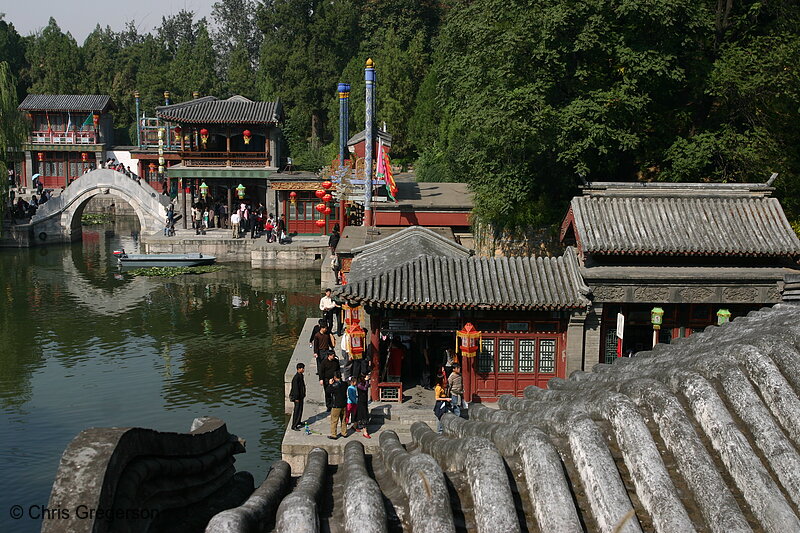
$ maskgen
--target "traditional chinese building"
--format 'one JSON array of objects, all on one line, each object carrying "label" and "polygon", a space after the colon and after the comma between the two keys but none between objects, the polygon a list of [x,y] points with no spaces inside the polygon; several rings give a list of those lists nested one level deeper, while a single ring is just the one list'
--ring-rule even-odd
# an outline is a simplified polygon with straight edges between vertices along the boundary
[{"label": "traditional chinese building", "polygon": [[780,288],[786,275],[798,272],[797,259],[800,255],[800,241],[790,226],[778,200],[771,197],[772,188],[766,184],[595,183],[584,188],[582,195],[574,198],[561,227],[561,242],[576,248],[583,278],[591,290],[593,303],[587,319],[587,363],[597,354],[599,362],[609,362],[618,355],[618,318],[624,323],[622,353],[652,348],[654,341],[666,343],[696,331],[781,300]]},{"label": "traditional chinese building", "polygon": [[545,386],[552,377],[563,377],[583,365],[583,320],[573,320],[573,315],[583,316],[589,303],[588,290],[581,279],[575,250],[570,247],[564,256],[556,258],[495,258],[475,257],[470,250],[426,228],[410,227],[362,248],[353,260],[349,283],[336,289],[338,295],[352,304],[361,305],[369,316],[369,341],[373,366],[373,382],[380,384],[373,392],[377,396],[379,390],[418,383],[423,377],[422,369],[440,366],[445,349],[454,347],[457,332],[470,322],[481,334],[480,349],[476,356],[462,358],[467,401],[492,401],[502,394],[520,394],[527,385]]},{"label": "traditional chinese building", "polygon": [[49,188],[63,188],[91,167],[98,168],[106,156],[106,151],[113,142],[113,119],[110,112],[115,107],[109,95],[65,95],[31,94],[26,97],[18,108],[28,114],[33,128],[27,142],[23,146],[24,157],[17,165],[17,173],[20,177],[20,186],[31,187],[33,176],[38,174],[43,186]]}]

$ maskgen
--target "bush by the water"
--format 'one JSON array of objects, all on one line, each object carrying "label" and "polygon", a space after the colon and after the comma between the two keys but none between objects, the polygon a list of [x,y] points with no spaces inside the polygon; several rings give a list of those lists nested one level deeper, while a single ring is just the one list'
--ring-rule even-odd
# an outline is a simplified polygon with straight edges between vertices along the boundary
[{"label": "bush by the water", "polygon": [[217,265],[204,265],[206,266],[182,267],[154,267],[134,269],[128,272],[128,274],[134,276],[157,277],[174,277],[179,275],[192,274],[200,274],[220,271],[224,267]]},{"label": "bush by the water", "polygon": [[105,223],[111,219],[111,215],[107,214],[83,214],[81,217],[81,225],[97,225]]}]

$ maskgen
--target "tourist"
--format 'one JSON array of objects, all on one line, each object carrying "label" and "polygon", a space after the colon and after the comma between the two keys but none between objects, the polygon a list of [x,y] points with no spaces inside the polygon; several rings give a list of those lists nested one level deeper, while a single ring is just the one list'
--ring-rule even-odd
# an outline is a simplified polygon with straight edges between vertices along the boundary
[{"label": "tourist", "polygon": [[239,238],[239,234],[240,216],[238,212],[234,212],[231,216],[232,238],[237,239]]},{"label": "tourist", "polygon": [[348,351],[349,349],[349,342],[350,338],[349,334],[346,333],[341,336],[340,346],[342,361],[344,362],[343,369],[343,375],[346,380],[351,376],[359,376],[358,372],[353,372],[353,361],[350,356]]},{"label": "tourist", "polygon": [[275,230],[274,221],[274,216],[270,213],[265,223],[266,241],[270,243],[274,241],[274,228]]},{"label": "tourist", "polygon": [[[347,430],[345,420],[345,410],[347,403],[347,386],[341,379],[341,375],[337,372],[330,381],[330,386],[332,401],[332,406],[329,410],[331,413],[331,433],[327,438],[337,440],[340,436],[347,437]],[[340,432],[336,431],[340,428]]]},{"label": "tourist", "polygon": [[372,438],[368,431],[369,415],[369,409],[368,405],[369,401],[369,389],[370,383],[368,375],[362,373],[359,377],[357,388],[357,395],[358,393],[356,416],[358,424],[357,428],[362,430],[362,436],[366,438]]},{"label": "tourist", "polygon": [[334,352],[335,342],[333,335],[329,331],[326,324],[322,323],[319,330],[312,338],[312,347],[315,359],[319,363],[326,353],[330,352]]},{"label": "tourist", "polygon": [[220,228],[221,208],[220,203],[216,202],[214,205],[213,211],[214,215],[214,228]]},{"label": "tourist", "polygon": [[302,424],[302,419],[304,400],[306,393],[304,378],[304,363],[301,362],[296,364],[296,373],[292,380],[289,398],[293,403],[293,411],[291,425],[291,430],[299,431]]},{"label": "tourist", "polygon": [[222,204],[220,206],[220,219],[223,228],[228,229],[228,210],[226,205]]},{"label": "tourist", "polygon": [[326,325],[324,319],[319,319],[317,324],[313,327],[312,332],[309,339],[309,347],[313,349],[314,338],[321,328],[322,327]]},{"label": "tourist", "polygon": [[[346,380],[349,384],[347,391],[347,398],[346,415],[345,419],[346,425],[351,425],[351,429],[355,432],[357,424],[357,404],[358,396],[356,384],[357,382],[356,377],[351,376]],[[347,431],[349,434],[349,429]]]},{"label": "tourist", "polygon": [[39,203],[36,195],[32,195],[31,198],[30,205],[34,207],[38,207]]},{"label": "tourist", "polygon": [[335,281],[337,285],[341,285],[341,262],[337,254],[333,253],[331,257],[331,269],[333,272]]},{"label": "tourist", "polygon": [[444,357],[442,362],[445,372],[445,376],[449,376],[452,371],[453,365],[458,362],[458,359],[454,352],[452,348],[445,349]]},{"label": "tourist", "polygon": [[451,398],[451,408],[453,413],[457,416],[461,416],[461,407],[463,399],[464,390],[463,385],[463,378],[461,374],[461,368],[459,363],[453,363],[452,372],[448,378],[448,384],[449,394]]},{"label": "tourist", "polygon": [[334,254],[339,241],[340,240],[339,225],[337,222],[334,226],[330,236],[329,237],[328,245],[330,249],[331,254]]},{"label": "tourist", "polygon": [[[326,288],[324,296],[320,300],[319,309],[323,312],[323,316],[328,326],[328,328],[332,333],[333,329],[333,317],[336,311],[337,307],[342,307],[334,301],[331,296],[332,292],[330,288]],[[340,329],[341,327],[341,323],[339,323]]]},{"label": "tourist", "polygon": [[287,232],[287,228],[284,214],[282,214],[278,220],[277,224],[277,228],[278,242],[282,245],[288,243]]},{"label": "tourist", "polygon": [[209,228],[210,217],[210,213],[207,206],[204,209],[202,217],[202,224],[204,232]]},{"label": "tourist", "polygon": [[318,373],[320,381],[320,385],[322,385],[324,394],[327,411],[331,412],[332,402],[331,389],[329,385],[330,381],[336,374],[340,374],[340,367],[338,359],[333,351],[323,352],[322,356],[325,357],[318,365]]},{"label": "tourist", "polygon": [[441,434],[443,431],[443,427],[441,421],[441,417],[446,413],[450,411],[451,399],[447,394],[448,382],[446,378],[446,374],[441,374],[434,388],[434,396],[435,400],[434,411],[436,418],[439,419],[437,432]]}]

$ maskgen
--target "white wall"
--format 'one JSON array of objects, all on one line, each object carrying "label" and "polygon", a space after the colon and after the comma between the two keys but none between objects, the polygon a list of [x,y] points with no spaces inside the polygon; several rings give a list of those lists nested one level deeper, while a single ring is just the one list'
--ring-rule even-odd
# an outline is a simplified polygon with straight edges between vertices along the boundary
[{"label": "white wall", "polygon": [[115,158],[117,161],[130,168],[132,172],[137,173],[137,168],[138,160],[132,159],[130,151],[126,150],[110,150],[106,152],[106,159],[111,158]]}]

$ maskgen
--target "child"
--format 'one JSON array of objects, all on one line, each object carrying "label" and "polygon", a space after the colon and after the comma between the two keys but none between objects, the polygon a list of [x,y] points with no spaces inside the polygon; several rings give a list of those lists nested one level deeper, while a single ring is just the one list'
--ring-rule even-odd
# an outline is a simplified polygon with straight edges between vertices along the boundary
[{"label": "child", "polygon": [[347,391],[347,397],[346,420],[347,424],[353,424],[351,429],[356,430],[357,423],[356,410],[357,412],[358,393],[356,385],[356,379],[354,375],[349,378],[349,385]]}]

